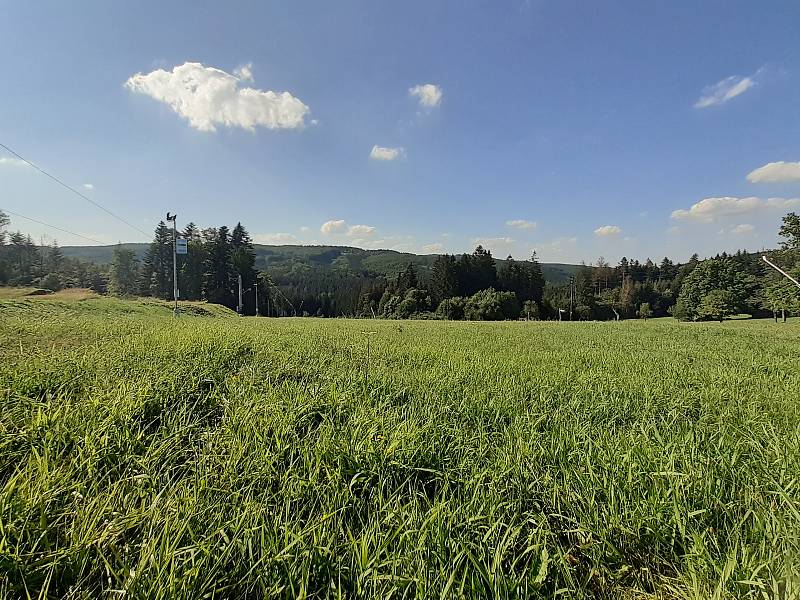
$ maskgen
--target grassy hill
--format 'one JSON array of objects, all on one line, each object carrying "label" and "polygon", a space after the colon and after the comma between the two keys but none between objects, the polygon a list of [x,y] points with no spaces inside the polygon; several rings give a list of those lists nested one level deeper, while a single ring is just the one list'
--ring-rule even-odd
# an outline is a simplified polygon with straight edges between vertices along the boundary
[{"label": "grassy hill", "polygon": [[0,598],[549,598],[687,599],[798,598],[800,482],[800,329],[770,322],[681,323],[672,319],[613,322],[451,322],[326,319],[222,318],[231,311],[172,319],[168,303],[98,298],[68,301],[40,298],[0,301]]},{"label": "grassy hill", "polygon": [[[282,269],[295,264],[304,264],[320,267],[333,267],[347,265],[354,271],[366,271],[381,275],[395,275],[410,262],[422,273],[426,272],[433,263],[437,255],[419,255],[391,250],[366,250],[358,248],[343,246],[261,245],[255,244],[257,267],[261,269]],[[110,264],[114,245],[107,246],[66,246],[61,249],[65,255],[100,264]],[[576,271],[577,265],[557,263],[543,263],[542,268],[546,281],[553,283],[561,283]],[[121,247],[133,250],[139,259],[143,257],[148,247],[147,243],[128,243]]]}]

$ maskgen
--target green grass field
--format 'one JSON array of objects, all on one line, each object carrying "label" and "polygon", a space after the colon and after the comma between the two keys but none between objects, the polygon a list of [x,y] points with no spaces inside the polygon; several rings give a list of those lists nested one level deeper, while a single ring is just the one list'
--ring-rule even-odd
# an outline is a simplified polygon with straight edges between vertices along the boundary
[{"label": "green grass field", "polygon": [[800,322],[739,321],[720,324],[684,324],[669,320],[612,323],[496,323],[237,318],[223,309],[198,304],[176,321],[167,303],[92,299],[13,299],[0,301],[0,596],[15,598],[469,597],[474,598],[800,598]]}]

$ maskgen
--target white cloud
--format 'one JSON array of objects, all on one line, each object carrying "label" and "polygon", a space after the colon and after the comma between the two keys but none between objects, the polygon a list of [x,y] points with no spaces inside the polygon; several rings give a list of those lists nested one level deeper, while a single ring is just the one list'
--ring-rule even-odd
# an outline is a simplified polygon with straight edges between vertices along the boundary
[{"label": "white cloud", "polygon": [[789,162],[779,161],[777,162],[772,162],[754,170],[747,175],[747,180],[753,183],[794,182],[800,182],[800,162]]},{"label": "white cloud", "polygon": [[615,225],[604,225],[594,230],[594,235],[601,237],[616,237],[621,234],[622,230],[619,226]]},{"label": "white cloud", "polygon": [[731,229],[731,233],[738,235],[748,234],[753,232],[756,228],[750,224],[739,224]]},{"label": "white cloud", "polygon": [[8,166],[13,167],[21,167],[30,166],[26,162],[15,158],[11,158],[1,157],[0,160],[0,165]]},{"label": "white cloud", "polygon": [[530,248],[530,252],[536,252],[540,260],[551,261],[569,259],[574,259],[574,254],[577,247],[578,237],[560,237],[553,240],[539,244],[535,247]]},{"label": "white cloud", "polygon": [[301,226],[299,229],[300,232],[306,233],[311,231],[311,228],[307,226]]},{"label": "white cloud", "polygon": [[346,222],[343,220],[329,220],[320,226],[320,231],[325,234],[331,234],[340,232],[344,230],[346,226]]},{"label": "white cloud", "polygon": [[514,248],[515,241],[513,238],[507,237],[482,237],[478,238],[474,238],[472,241],[474,245],[481,245],[485,249],[489,250],[498,255],[502,254],[505,255]]},{"label": "white cloud", "polygon": [[749,77],[731,76],[704,88],[701,96],[695,104],[694,108],[706,108],[721,105],[752,88],[756,83],[755,78],[757,74]]},{"label": "white cloud", "polygon": [[252,237],[255,243],[274,245],[287,245],[298,244],[302,242],[297,237],[290,233],[266,233],[262,234],[257,234]]},{"label": "white cloud", "polygon": [[83,186],[86,190],[94,190],[94,185],[90,183],[84,183]]},{"label": "white cloud", "polygon": [[375,227],[366,225],[353,225],[348,228],[346,236],[354,238],[361,238],[371,236],[375,231]]},{"label": "white cloud", "polygon": [[[138,73],[127,80],[125,86],[132,91],[147,95],[168,105],[175,112],[189,121],[190,126],[202,131],[216,132],[216,126],[237,127],[252,131],[258,126],[270,129],[291,129],[303,127],[309,108],[301,101],[287,92],[264,91],[248,87],[239,87],[241,79],[224,71],[198,63],[186,63],[176,66],[170,71],[159,69],[147,74]],[[236,70],[241,75],[252,75],[248,66]]]},{"label": "white cloud", "polygon": [[531,230],[536,228],[538,224],[535,222],[522,219],[517,219],[515,220],[509,220],[505,223],[507,227],[512,228],[524,230]]},{"label": "white cloud", "polygon": [[239,80],[244,81],[254,81],[252,73],[252,62],[247,63],[238,67],[234,70],[234,74]]},{"label": "white cloud", "polygon": [[731,197],[710,197],[697,202],[688,209],[680,209],[672,212],[671,218],[677,220],[689,220],[708,223],[720,218],[759,212],[768,209],[788,209],[800,205],[800,198],[789,199],[779,198],[770,198],[765,200],[757,197],[747,197],[743,198]]},{"label": "white cloud", "polygon": [[444,252],[444,245],[440,243],[433,243],[427,244],[422,246],[422,250],[426,253],[436,254]]},{"label": "white cloud", "polygon": [[370,153],[370,158],[374,160],[389,161],[396,159],[404,153],[404,149],[401,147],[396,147],[392,148],[388,147],[382,147],[374,145]]},{"label": "white cloud", "polygon": [[419,85],[416,85],[409,89],[409,94],[417,98],[421,106],[429,108],[438,106],[441,102],[443,94],[440,86],[433,84],[423,84]]}]

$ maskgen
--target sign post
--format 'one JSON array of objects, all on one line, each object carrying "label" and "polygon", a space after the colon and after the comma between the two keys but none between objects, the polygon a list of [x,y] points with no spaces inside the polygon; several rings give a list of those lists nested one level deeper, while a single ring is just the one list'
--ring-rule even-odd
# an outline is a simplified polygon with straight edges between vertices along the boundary
[{"label": "sign post", "polygon": [[174,305],[173,316],[178,317],[178,299],[179,293],[178,289],[177,268],[177,253],[178,255],[177,247],[178,243],[176,225],[177,215],[168,212],[166,216],[167,222],[172,221],[173,225],[173,287]]}]

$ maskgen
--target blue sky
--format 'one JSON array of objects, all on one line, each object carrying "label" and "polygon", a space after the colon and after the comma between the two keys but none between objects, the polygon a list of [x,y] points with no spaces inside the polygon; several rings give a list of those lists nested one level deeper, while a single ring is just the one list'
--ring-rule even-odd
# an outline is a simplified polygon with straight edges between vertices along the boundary
[{"label": "blue sky", "polygon": [[[203,226],[243,222],[257,241],[267,243],[334,243],[422,252],[462,252],[483,241],[497,256],[525,257],[535,248],[544,261],[674,257],[775,245],[781,215],[800,208],[800,5],[796,2],[583,2],[571,1],[239,2],[3,2],[0,24],[0,141],[148,233],[168,209]],[[144,236],[0,151],[0,207],[104,242],[145,241]],[[13,216],[12,227],[67,244],[89,242]]]}]

